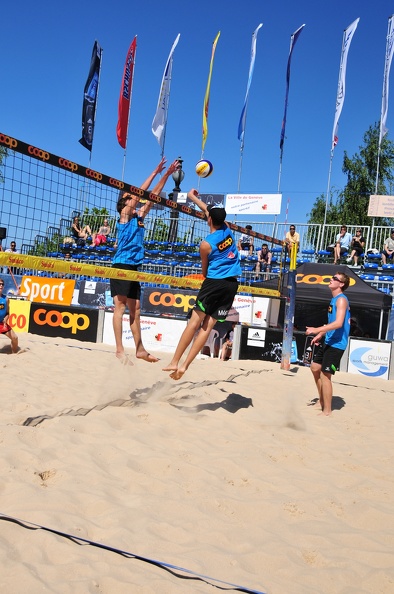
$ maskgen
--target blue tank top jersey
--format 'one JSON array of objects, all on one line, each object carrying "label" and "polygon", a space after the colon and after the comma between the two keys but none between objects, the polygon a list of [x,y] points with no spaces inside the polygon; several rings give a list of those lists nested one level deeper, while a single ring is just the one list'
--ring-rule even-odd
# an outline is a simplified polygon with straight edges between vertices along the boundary
[{"label": "blue tank top jersey", "polygon": [[231,231],[227,225],[223,224],[221,228],[208,235],[205,240],[209,243],[212,249],[208,257],[208,265],[207,278],[216,279],[221,279],[231,277],[236,277],[241,275],[241,267],[239,259],[239,254],[236,245],[235,239]]},{"label": "blue tank top jersey", "polygon": [[0,323],[2,323],[6,315],[7,309],[7,301],[6,297],[2,296],[0,298]]},{"label": "blue tank top jersey", "polygon": [[144,251],[143,242],[145,229],[143,219],[135,215],[126,223],[117,223],[117,250],[112,263],[119,263],[137,266],[137,265],[141,264],[144,258]]},{"label": "blue tank top jersey", "polygon": [[334,330],[328,331],[325,337],[325,343],[330,346],[343,350],[345,350],[347,346],[350,332],[350,309],[348,300],[346,296],[342,294],[339,294],[331,300],[328,311],[328,323],[335,321],[336,317],[338,299],[345,299],[347,303],[347,308],[344,322],[342,327]]}]

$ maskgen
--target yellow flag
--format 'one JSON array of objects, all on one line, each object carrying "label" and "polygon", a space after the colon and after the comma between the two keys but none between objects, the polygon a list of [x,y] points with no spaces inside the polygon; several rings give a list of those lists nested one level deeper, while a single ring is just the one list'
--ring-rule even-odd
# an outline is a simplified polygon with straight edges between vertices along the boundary
[{"label": "yellow flag", "polygon": [[209,105],[210,88],[213,64],[216,47],[220,35],[220,31],[219,31],[213,43],[208,80],[204,99],[203,112],[203,128],[202,149],[204,152],[204,149],[208,133],[208,124],[207,126]]}]

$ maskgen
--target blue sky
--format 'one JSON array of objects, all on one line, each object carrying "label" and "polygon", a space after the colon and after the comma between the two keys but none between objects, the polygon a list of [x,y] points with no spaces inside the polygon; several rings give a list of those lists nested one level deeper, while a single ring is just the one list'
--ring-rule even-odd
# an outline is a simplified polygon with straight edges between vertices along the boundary
[{"label": "blue sky", "polygon": [[[177,34],[182,34],[174,55],[169,114],[165,150],[168,161],[180,156],[184,159],[185,178],[181,189],[186,190],[198,184],[194,166],[201,156],[203,103],[213,40],[220,30],[212,77],[207,139],[204,156],[214,163],[214,173],[200,184],[200,192],[235,193],[237,188],[240,159],[240,145],[237,132],[247,84],[252,33],[259,23],[263,23],[258,36],[254,75],[249,98],[242,171],[241,191],[249,193],[275,193],[278,188],[280,131],[284,108],[286,68],[291,34],[305,22],[305,27],[293,52],[286,134],[281,181],[283,200],[279,221],[285,221],[287,200],[289,222],[305,222],[316,197],[326,192],[343,31],[359,16],[360,21],[348,55],[345,102],[339,124],[339,141],[334,154],[331,183],[334,188],[342,189],[346,181],[342,171],[344,149],[351,156],[358,151],[365,131],[380,118],[383,74],[388,18],[394,11],[394,4],[382,0],[366,3],[338,0],[327,2],[305,0],[264,3],[259,0],[245,0],[241,3],[224,0],[214,0],[209,3],[184,2],[172,4],[149,0],[142,2],[119,0],[110,3],[103,0],[61,3],[44,0],[38,3],[24,0],[5,4],[2,10],[2,45],[0,111],[0,131],[87,166],[90,153],[79,144],[83,93],[95,38],[104,49],[91,165],[93,169],[121,179],[124,152],[116,140],[117,106],[126,52],[135,34],[138,38],[125,174],[125,181],[137,185],[143,181],[160,159],[160,148],[151,131],[165,62]],[[391,90],[387,123],[390,138],[394,131],[394,94]],[[170,181],[165,189],[173,189]]]}]

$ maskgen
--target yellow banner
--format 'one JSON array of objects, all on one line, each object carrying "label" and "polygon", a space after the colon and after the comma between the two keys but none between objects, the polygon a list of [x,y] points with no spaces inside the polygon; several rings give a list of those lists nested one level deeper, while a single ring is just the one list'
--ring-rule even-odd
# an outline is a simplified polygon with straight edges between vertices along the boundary
[{"label": "yellow banner", "polygon": [[9,309],[10,311],[8,321],[9,324],[16,333],[27,333],[29,330],[29,322],[30,314],[31,302],[12,298],[9,301]]},{"label": "yellow banner", "polygon": [[[144,283],[148,283],[165,284],[177,287],[197,289],[201,286],[202,278],[182,277],[175,277],[168,275],[155,274],[136,271],[130,271],[117,268],[82,263],[29,255],[15,254],[0,252],[0,266],[11,266],[43,271],[67,273],[75,275],[83,275],[108,279],[132,280]],[[280,297],[280,292],[277,290],[252,287],[245,285],[240,285],[237,292],[275,297]]]}]

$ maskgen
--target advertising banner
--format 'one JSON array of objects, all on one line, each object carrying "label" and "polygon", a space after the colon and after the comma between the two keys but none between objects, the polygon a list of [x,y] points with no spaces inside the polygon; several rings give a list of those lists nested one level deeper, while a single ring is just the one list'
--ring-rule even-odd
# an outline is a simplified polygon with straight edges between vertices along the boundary
[{"label": "advertising banner", "polygon": [[52,305],[31,303],[31,308],[29,324],[29,332],[43,336],[67,338],[72,338],[82,341],[97,342],[98,323],[100,310],[95,309],[79,308],[72,306],[56,306]]},{"label": "advertising banner", "polygon": [[23,297],[32,302],[62,305],[70,305],[72,301],[73,293],[75,286],[75,280],[30,276],[24,276],[23,275],[19,293],[21,297]]},{"label": "advertising banner", "polygon": [[227,215],[235,214],[233,215],[276,215],[281,213],[281,206],[282,194],[226,194],[226,209]]},{"label": "advertising banner", "polygon": [[157,315],[161,315],[175,317],[186,317],[189,311],[195,304],[197,292],[193,291],[174,289],[170,289],[159,287],[152,288],[144,287],[142,296],[141,307],[144,313],[152,313]]},{"label": "advertising banner", "polygon": [[31,302],[23,300],[11,298],[9,300],[9,314],[8,323],[16,333],[25,333],[29,332],[29,322],[30,316]]},{"label": "advertising banner", "polygon": [[[165,319],[156,317],[141,316],[141,329],[142,339],[144,346],[148,351],[153,352],[161,351],[164,352],[174,352],[179,341],[181,335],[186,325],[186,320]],[[103,343],[115,346],[115,342],[112,322],[113,316],[113,312],[105,312],[103,338]],[[125,348],[135,348],[134,340],[130,328],[128,315],[124,315],[122,322],[122,337]]]},{"label": "advertising banner", "polygon": [[390,360],[391,352],[391,342],[376,342],[368,340],[355,339],[351,338],[349,348],[348,367],[347,372],[358,374],[369,377],[378,377],[381,379],[389,379]]}]

